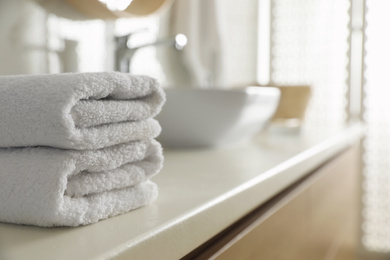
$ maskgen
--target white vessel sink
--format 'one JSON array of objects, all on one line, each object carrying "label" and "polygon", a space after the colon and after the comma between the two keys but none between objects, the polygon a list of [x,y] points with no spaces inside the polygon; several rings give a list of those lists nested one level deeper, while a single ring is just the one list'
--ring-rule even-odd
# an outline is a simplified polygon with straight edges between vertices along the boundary
[{"label": "white vessel sink", "polygon": [[278,105],[280,94],[279,89],[271,87],[249,87],[245,88],[229,90],[223,89],[166,89],[167,101],[157,119],[160,123],[162,127],[162,132],[158,139],[164,147],[188,148],[201,147],[212,147],[241,142],[249,139],[262,130],[273,115]]}]

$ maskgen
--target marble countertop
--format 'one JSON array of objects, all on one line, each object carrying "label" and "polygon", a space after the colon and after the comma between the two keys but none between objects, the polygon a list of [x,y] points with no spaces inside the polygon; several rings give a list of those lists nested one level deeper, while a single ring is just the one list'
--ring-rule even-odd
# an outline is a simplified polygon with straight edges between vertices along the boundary
[{"label": "marble countertop", "polygon": [[171,259],[178,259],[233,223],[297,180],[360,139],[364,131],[362,125],[355,124],[341,129],[312,129],[293,134],[286,134],[267,132],[260,135],[249,143],[222,148],[198,150],[165,150],[165,165],[160,174],[153,178],[160,188],[159,198],[153,203],[140,209],[90,225],[76,228],[42,228],[0,223],[0,259],[8,260],[21,259]]}]

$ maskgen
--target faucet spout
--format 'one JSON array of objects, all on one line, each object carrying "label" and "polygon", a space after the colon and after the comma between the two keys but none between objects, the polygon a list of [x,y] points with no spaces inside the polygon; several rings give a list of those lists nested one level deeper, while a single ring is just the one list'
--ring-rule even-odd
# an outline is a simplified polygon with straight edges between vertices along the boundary
[{"label": "faucet spout", "polygon": [[159,39],[154,42],[147,43],[138,45],[129,45],[129,39],[132,34],[121,36],[116,38],[116,58],[116,70],[122,72],[130,72],[131,64],[132,59],[137,50],[147,47],[152,46],[166,46],[175,48],[177,50],[182,50],[186,46],[187,42],[187,37],[183,34],[177,34],[174,38],[169,38]]}]

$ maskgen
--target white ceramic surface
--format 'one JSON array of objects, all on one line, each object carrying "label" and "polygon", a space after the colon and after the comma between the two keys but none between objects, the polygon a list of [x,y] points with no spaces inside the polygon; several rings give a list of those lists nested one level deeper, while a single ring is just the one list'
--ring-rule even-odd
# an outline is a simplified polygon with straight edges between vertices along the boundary
[{"label": "white ceramic surface", "polygon": [[249,139],[263,129],[276,110],[279,100],[280,92],[277,88],[269,87],[248,87],[241,89],[166,89],[167,101],[162,111],[157,117],[162,127],[162,132],[158,139],[162,143],[164,147],[189,148],[198,147],[212,147],[240,142]]}]

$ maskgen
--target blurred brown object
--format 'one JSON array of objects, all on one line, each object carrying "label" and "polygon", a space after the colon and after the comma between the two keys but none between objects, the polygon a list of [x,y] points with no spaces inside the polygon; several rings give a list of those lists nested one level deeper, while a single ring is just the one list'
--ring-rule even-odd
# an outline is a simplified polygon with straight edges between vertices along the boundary
[{"label": "blurred brown object", "polygon": [[303,85],[301,86],[273,86],[280,89],[281,93],[280,101],[277,110],[274,115],[272,121],[280,121],[285,120],[296,119],[301,122],[304,118],[305,114],[311,95],[311,87]]},{"label": "blurred brown object", "polygon": [[271,120],[272,125],[278,129],[297,129],[299,130],[305,117],[306,111],[312,94],[312,90],[311,86],[307,85],[286,85],[282,86],[274,85],[260,85],[256,83],[252,84],[238,85],[232,87],[235,88],[241,88],[250,86],[269,87],[274,87],[280,89],[280,97],[279,104]]}]

